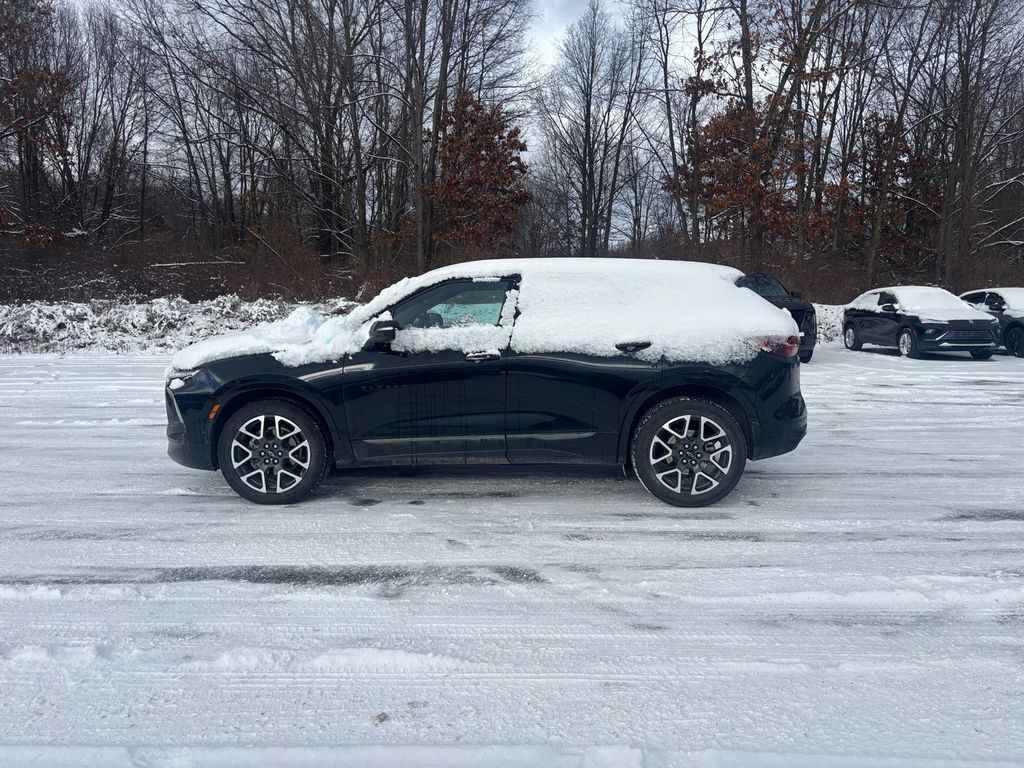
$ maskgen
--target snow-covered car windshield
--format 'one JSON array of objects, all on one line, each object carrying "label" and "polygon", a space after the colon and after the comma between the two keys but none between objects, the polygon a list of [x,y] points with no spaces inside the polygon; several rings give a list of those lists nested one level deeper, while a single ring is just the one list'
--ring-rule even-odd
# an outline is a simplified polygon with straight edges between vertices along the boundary
[{"label": "snow-covered car windshield", "polygon": [[921,308],[936,309],[942,308],[959,309],[964,308],[964,302],[956,296],[941,288],[929,287],[911,287],[898,289],[894,292],[901,306],[905,309]]}]

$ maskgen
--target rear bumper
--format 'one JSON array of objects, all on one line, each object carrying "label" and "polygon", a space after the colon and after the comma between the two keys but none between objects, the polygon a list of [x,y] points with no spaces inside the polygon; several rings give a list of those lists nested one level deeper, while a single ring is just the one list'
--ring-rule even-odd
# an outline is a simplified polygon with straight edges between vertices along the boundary
[{"label": "rear bumper", "polygon": [[807,416],[805,404],[802,395],[798,392],[768,420],[764,421],[757,426],[754,442],[750,451],[750,459],[757,460],[780,455],[794,451],[807,433]]},{"label": "rear bumper", "polygon": [[757,393],[757,398],[754,402],[754,418],[751,422],[751,444],[748,455],[750,459],[757,460],[787,453],[795,449],[806,435],[808,422],[806,406],[800,388],[800,367],[793,362],[784,365],[772,364],[770,375],[761,380]]}]

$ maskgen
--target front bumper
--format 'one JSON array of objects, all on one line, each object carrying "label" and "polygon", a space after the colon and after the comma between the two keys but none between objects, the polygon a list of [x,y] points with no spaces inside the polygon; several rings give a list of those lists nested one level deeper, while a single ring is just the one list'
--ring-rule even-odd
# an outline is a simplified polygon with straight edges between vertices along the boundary
[{"label": "front bumper", "polygon": [[193,469],[212,470],[216,469],[207,440],[207,429],[202,409],[180,408],[171,390],[165,388],[165,403],[167,415],[167,455],[177,463]]}]

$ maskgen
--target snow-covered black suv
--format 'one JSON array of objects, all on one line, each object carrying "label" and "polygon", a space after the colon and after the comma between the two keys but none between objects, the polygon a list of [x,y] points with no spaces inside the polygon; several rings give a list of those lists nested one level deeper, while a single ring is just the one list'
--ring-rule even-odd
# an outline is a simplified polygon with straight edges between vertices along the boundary
[{"label": "snow-covered black suv", "polygon": [[735,284],[737,270],[705,264],[632,260],[533,259],[470,262],[403,280],[342,317],[324,317],[304,307],[283,321],[192,345],[175,356],[166,386],[169,455],[189,468],[218,469],[241,496],[259,503],[290,503],[313,491],[331,467],[478,463],[629,464],[652,495],[677,506],[701,506],[720,500],[737,484],[747,461],[793,451],[806,432],[806,412],[799,385],[797,328],[790,315]]},{"label": "snow-covered black suv", "polygon": [[766,273],[758,272],[738,277],[736,281],[737,286],[748,288],[776,306],[784,309],[790,313],[797,324],[800,332],[799,360],[803,363],[808,363],[812,358],[817,338],[817,324],[816,311],[813,304],[804,300],[799,291],[790,291],[775,277]]},{"label": "snow-covered black suv", "polygon": [[860,350],[864,344],[896,347],[902,356],[915,358],[926,352],[967,351],[976,359],[989,359],[998,346],[999,322],[994,318],[973,308],[957,297],[941,288],[928,286],[897,286],[867,291],[845,307],[843,325],[844,343],[849,350]]},{"label": "snow-covered black suv", "polygon": [[995,288],[971,291],[961,295],[961,299],[977,309],[991,315],[999,323],[1001,340],[1007,352],[1017,357],[1024,357],[1024,288]]}]

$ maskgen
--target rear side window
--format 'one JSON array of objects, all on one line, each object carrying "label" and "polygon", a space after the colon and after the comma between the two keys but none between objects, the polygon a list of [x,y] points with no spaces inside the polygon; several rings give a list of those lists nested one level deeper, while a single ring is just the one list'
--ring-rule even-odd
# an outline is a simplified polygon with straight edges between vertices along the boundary
[{"label": "rear side window", "polygon": [[756,276],[746,276],[741,278],[736,281],[737,286],[750,289],[759,295],[767,299],[773,299],[788,298],[789,294],[779,281],[772,277],[765,275],[760,275]]},{"label": "rear side window", "polygon": [[480,281],[462,280],[443,283],[424,290],[396,305],[392,314],[400,329],[417,328],[448,328],[478,325],[487,326],[497,326],[500,322],[503,307],[511,282],[508,278],[494,281]]}]

